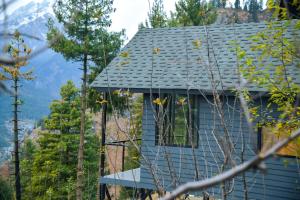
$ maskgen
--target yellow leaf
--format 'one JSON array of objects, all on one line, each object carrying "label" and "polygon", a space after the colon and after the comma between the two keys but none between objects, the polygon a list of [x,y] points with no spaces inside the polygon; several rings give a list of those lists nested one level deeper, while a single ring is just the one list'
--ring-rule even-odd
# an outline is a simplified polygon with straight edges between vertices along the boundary
[{"label": "yellow leaf", "polygon": [[164,105],[165,101],[166,103],[166,98],[162,100],[159,98],[155,98],[157,99],[153,100],[153,103],[159,105]]},{"label": "yellow leaf", "polygon": [[121,93],[121,89],[113,91],[113,94],[118,95]]},{"label": "yellow leaf", "polygon": [[199,49],[199,47],[200,47],[202,43],[201,44],[201,40],[197,39],[193,41],[192,42],[195,48]]},{"label": "yellow leaf", "polygon": [[160,52],[160,48],[154,48],[153,50],[153,54],[159,54]]},{"label": "yellow leaf", "polygon": [[187,98],[180,98],[178,101],[179,106],[180,105],[184,105],[186,102],[185,103],[186,99]]},{"label": "yellow leaf", "polygon": [[102,104],[100,105],[104,104],[109,102],[108,101],[104,99],[102,99],[99,101],[98,100],[95,102]]},{"label": "yellow leaf", "polygon": [[124,58],[128,58],[129,56],[129,52],[128,51],[125,51],[121,52],[120,56]]}]

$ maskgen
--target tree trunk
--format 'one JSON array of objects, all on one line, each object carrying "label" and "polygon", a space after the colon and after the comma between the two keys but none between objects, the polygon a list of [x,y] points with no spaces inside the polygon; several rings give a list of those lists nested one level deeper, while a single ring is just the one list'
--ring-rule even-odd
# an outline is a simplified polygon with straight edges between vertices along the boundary
[{"label": "tree trunk", "polygon": [[78,200],[82,200],[83,198],[83,169],[84,141],[85,128],[86,114],[86,104],[87,76],[87,55],[85,52],[84,56],[83,65],[83,76],[82,80],[81,97],[81,115],[80,134],[80,139],[78,152],[78,156],[77,175],[77,179],[76,198]]},{"label": "tree trunk", "polygon": [[18,132],[18,91],[18,78],[14,78],[14,111],[13,109],[14,117],[13,121],[14,123],[14,148],[15,166],[15,186],[16,200],[21,200],[21,193],[20,174],[20,170],[19,163],[20,165],[19,156],[19,151]]},{"label": "tree trunk", "polygon": [[[97,200],[104,200],[105,198],[106,185],[104,184],[100,184],[100,178],[104,176],[105,168],[105,152],[106,134],[106,126],[107,108],[107,103],[103,103],[102,107],[102,111],[101,136],[101,144],[100,153],[99,172],[99,181],[97,184]],[[107,93],[103,93],[103,99],[107,101]]]}]

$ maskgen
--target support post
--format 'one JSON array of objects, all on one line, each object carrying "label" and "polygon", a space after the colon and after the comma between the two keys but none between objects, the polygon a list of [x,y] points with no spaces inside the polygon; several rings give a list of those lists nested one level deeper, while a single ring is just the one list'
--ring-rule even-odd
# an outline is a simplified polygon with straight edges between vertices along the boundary
[{"label": "support post", "polygon": [[151,197],[152,190],[148,190],[147,195],[148,196],[150,200],[152,200],[152,195]]},{"label": "support post", "polygon": [[141,200],[145,200],[147,196],[144,188],[141,188],[140,191],[140,198]]},{"label": "support post", "polygon": [[[101,154],[100,161],[100,177],[102,177],[104,176],[105,162],[105,155],[106,131],[106,124],[107,106],[107,92],[103,93],[103,98],[104,102],[102,105],[102,125],[101,142],[101,151],[100,156]],[[106,189],[106,185],[104,184],[99,183],[100,185],[100,200],[104,200],[105,199]]]},{"label": "support post", "polygon": [[125,159],[125,142],[123,142],[122,149],[122,172],[124,172],[124,168],[125,162],[124,163]]},{"label": "support post", "polygon": [[106,196],[108,200],[111,200],[111,197],[107,187],[106,188]]}]

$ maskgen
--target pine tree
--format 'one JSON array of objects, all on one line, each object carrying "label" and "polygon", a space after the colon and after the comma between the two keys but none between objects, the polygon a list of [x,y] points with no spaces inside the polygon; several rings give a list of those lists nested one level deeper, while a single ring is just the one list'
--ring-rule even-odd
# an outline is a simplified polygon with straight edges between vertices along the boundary
[{"label": "pine tree", "polygon": [[10,44],[6,46],[4,50],[7,55],[13,60],[15,60],[15,64],[11,66],[0,66],[4,73],[0,73],[0,80],[9,80],[13,82],[12,86],[14,90],[13,97],[13,121],[14,143],[14,164],[15,172],[14,170],[15,176],[15,191],[17,200],[21,200],[21,193],[20,172],[19,149],[19,127],[18,123],[19,119],[19,106],[23,103],[19,98],[19,86],[20,88],[19,81],[22,80],[31,80],[33,79],[32,75],[32,71],[28,71],[24,72],[25,71],[21,69],[28,64],[27,59],[31,52],[31,49],[25,44],[24,40],[19,32],[15,31],[13,38]]},{"label": "pine tree", "polygon": [[178,22],[177,18],[176,14],[177,16],[176,12],[172,12],[171,10],[170,15],[170,16],[167,21],[167,26],[170,27],[176,27],[180,26],[179,22]]},{"label": "pine tree", "polygon": [[72,81],[68,81],[67,84],[61,87],[60,95],[62,96],[61,100],[55,100],[51,103],[50,108],[51,112],[48,118],[45,119],[45,127],[47,130],[58,131],[61,133],[67,134],[72,133],[79,133],[80,131],[80,105],[79,90],[77,89]]},{"label": "pine tree", "polygon": [[234,7],[235,5],[235,9],[241,9],[240,4],[240,0],[235,0]]},{"label": "pine tree", "polygon": [[226,6],[226,2],[227,4],[226,0],[221,0],[221,4],[222,8],[225,8]]},{"label": "pine tree", "polygon": [[84,156],[85,124],[86,118],[87,98],[87,85],[88,77],[87,79],[88,65],[88,57],[93,56],[95,52],[93,48],[94,41],[98,40],[102,41],[101,34],[106,27],[110,26],[111,22],[108,15],[115,10],[112,7],[113,1],[109,0],[98,1],[96,0],[70,0],[62,1],[60,0],[55,3],[54,7],[54,12],[59,22],[63,24],[64,30],[62,33],[58,28],[54,27],[53,22],[49,22],[49,31],[47,36],[51,46],[56,51],[62,53],[65,58],[70,60],[81,61],[83,64],[83,68],[81,94],[81,103],[80,136],[78,154],[76,197],[77,200],[83,199],[83,186],[84,172],[83,168]]},{"label": "pine tree", "polygon": [[32,199],[33,197],[32,178],[33,174],[32,172],[34,160],[34,154],[36,151],[36,146],[32,140],[28,138],[26,139],[25,139],[21,148],[21,152],[22,152],[20,156],[21,174],[22,178],[21,182],[23,193],[23,199]]},{"label": "pine tree", "polygon": [[[37,145],[33,145],[31,140],[26,141],[23,147],[22,162],[24,181],[22,182],[25,194],[24,199],[75,199],[76,183],[76,175],[77,155],[80,125],[80,101],[79,91],[72,81],[68,81],[66,85],[62,86],[61,91],[61,99],[55,100],[51,103],[49,116],[45,120],[46,129],[38,133]],[[85,138],[88,145],[85,150],[84,168],[88,179],[84,180],[83,184],[86,188],[83,194],[83,199],[96,199],[96,185],[94,184],[97,180],[98,148],[99,143],[96,135],[91,133],[91,121],[88,116],[85,126],[87,131]]]},{"label": "pine tree", "polygon": [[7,181],[5,180],[0,176],[0,200],[13,200],[13,194],[12,189]]},{"label": "pine tree", "polygon": [[257,10],[262,11],[263,11],[263,0],[260,0],[259,3],[259,9]]},{"label": "pine tree", "polygon": [[214,23],[217,17],[217,15],[215,7],[214,7],[212,2],[201,1],[195,0],[180,0],[175,4],[176,10],[176,17],[179,23],[180,24],[184,26],[193,25],[197,26],[198,25],[202,25]]},{"label": "pine tree", "polygon": [[148,13],[148,16],[150,24],[152,28],[165,27],[167,26],[167,16],[164,10],[163,0],[154,0],[150,13]]},{"label": "pine tree", "polygon": [[[90,85],[95,79],[112,60],[118,54],[123,42],[124,31],[118,32],[110,32],[103,30],[96,30],[96,34],[102,37],[96,38],[93,42],[93,54],[91,60],[97,65],[90,67],[90,73],[87,79]],[[92,88],[88,88],[88,106],[91,110],[91,111],[95,113],[100,111],[101,107],[101,103],[97,103],[103,98],[99,92]],[[123,113],[125,108],[125,99],[116,95],[112,93],[110,96],[111,98],[108,99],[108,113],[112,113],[112,105],[118,112]]]},{"label": "pine tree", "polygon": [[222,8],[222,4],[221,0],[212,0],[209,2],[211,2],[213,7],[218,8]]},{"label": "pine tree", "polygon": [[248,11],[248,7],[246,2],[244,5],[244,6],[243,10],[246,11]]},{"label": "pine tree", "polygon": [[259,5],[257,1],[258,0],[250,0],[249,3],[249,7],[248,9],[250,14],[249,17],[249,21],[252,22],[258,22],[258,15],[259,9]]}]

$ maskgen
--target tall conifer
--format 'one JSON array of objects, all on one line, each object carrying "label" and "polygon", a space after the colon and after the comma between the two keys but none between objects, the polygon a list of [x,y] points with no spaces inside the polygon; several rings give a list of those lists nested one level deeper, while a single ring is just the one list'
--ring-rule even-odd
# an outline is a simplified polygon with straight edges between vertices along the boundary
[{"label": "tall conifer", "polygon": [[63,26],[63,32],[54,26],[52,21],[49,24],[48,40],[50,41],[50,46],[57,52],[62,53],[65,58],[70,60],[82,62],[83,68],[81,94],[81,116],[80,137],[78,153],[77,178],[76,191],[76,199],[79,200],[83,199],[83,187],[84,171],[83,167],[84,155],[85,126],[87,103],[87,82],[88,64],[89,58],[95,54],[93,43],[101,37],[101,32],[112,23],[108,15],[115,10],[112,7],[113,0],[69,0],[63,1],[59,0],[54,5],[54,12],[58,20]]},{"label": "tall conifer", "polygon": [[31,49],[26,45],[23,38],[19,32],[15,31],[13,38],[10,44],[5,47],[4,51],[9,57],[16,62],[12,66],[6,66],[0,65],[1,70],[2,68],[2,74],[0,71],[0,80],[8,80],[12,81],[13,93],[13,120],[14,146],[14,164],[15,186],[15,192],[17,200],[21,200],[21,193],[20,172],[19,149],[19,113],[20,112],[19,107],[22,102],[19,97],[19,89],[20,85],[19,81],[23,79],[24,80],[31,80],[33,79],[32,75],[32,71],[25,71],[21,69],[27,65],[27,59],[30,53],[31,53]]}]

